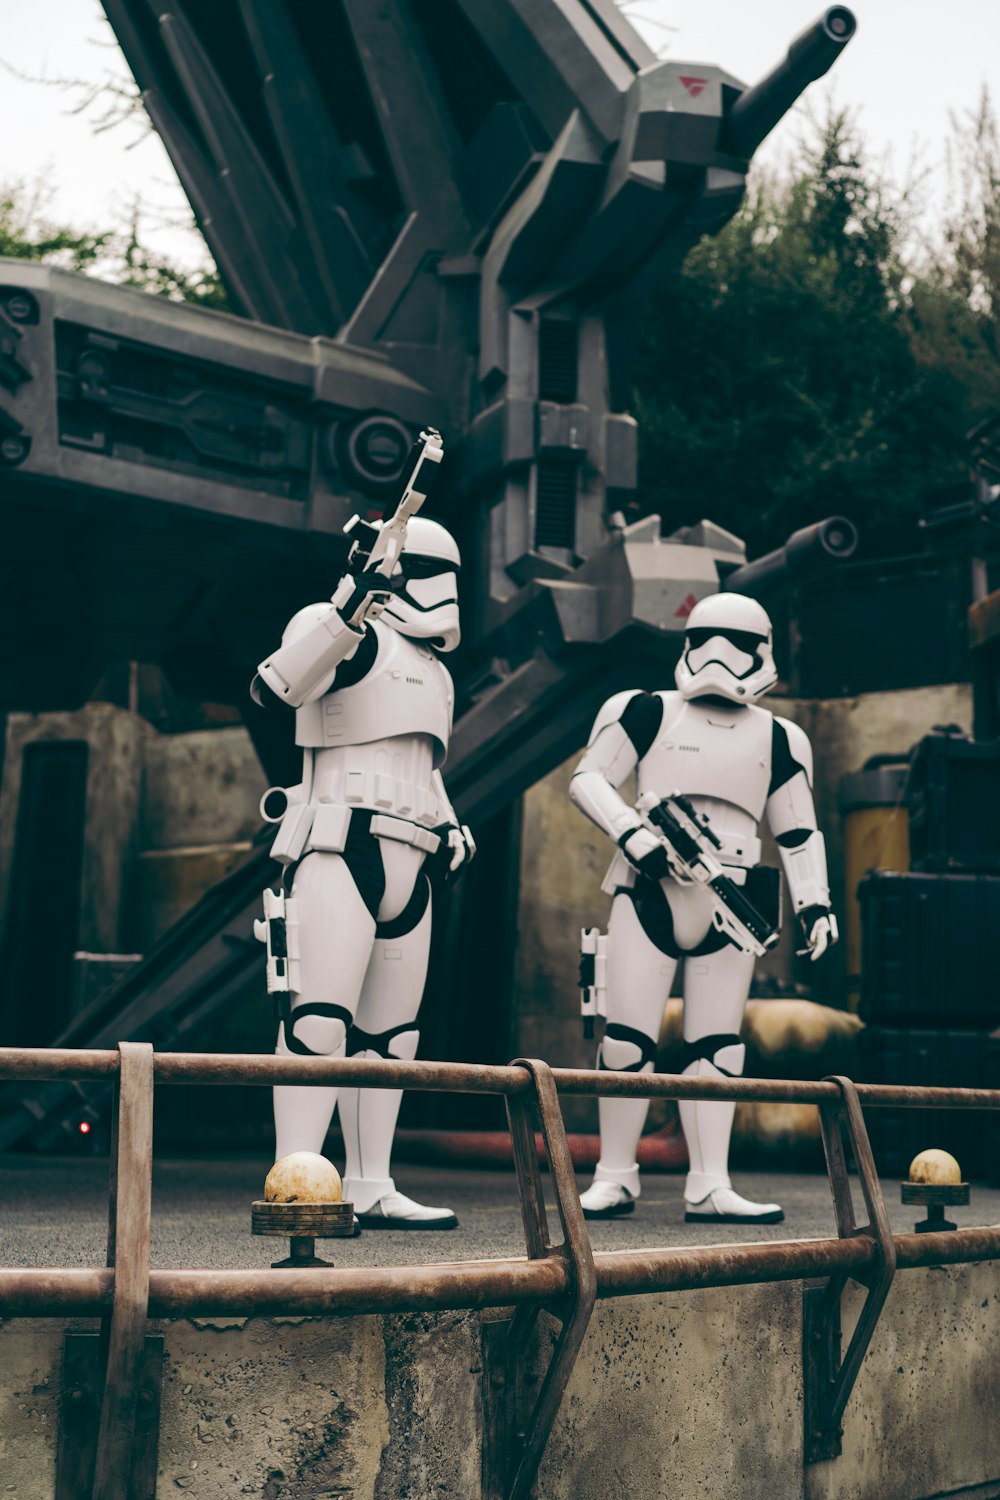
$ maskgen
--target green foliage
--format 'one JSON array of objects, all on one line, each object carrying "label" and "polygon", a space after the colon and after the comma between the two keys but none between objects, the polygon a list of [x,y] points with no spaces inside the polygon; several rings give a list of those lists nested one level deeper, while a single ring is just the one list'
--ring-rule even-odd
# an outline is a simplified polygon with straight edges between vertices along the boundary
[{"label": "green foliage", "polygon": [[640,510],[661,512],[670,528],[709,516],[747,539],[751,556],[776,545],[794,528],[837,511],[852,516],[863,529],[867,550],[912,550],[917,544],[915,522],[928,488],[962,477],[965,432],[975,418],[1000,402],[1000,367],[994,342],[993,299],[1000,308],[1000,153],[988,105],[964,143],[967,189],[935,257],[907,255],[905,201],[890,190],[867,161],[853,126],[843,112],[830,115],[790,181],[758,180],[741,212],[719,236],[701,241],[688,258],[683,276],[663,289],[649,310],[636,388],[636,408],[642,426]]},{"label": "green foliage", "polygon": [[121,273],[113,279],[126,286],[163,296],[221,310],[227,310],[227,298],[218,272],[213,265],[191,272],[180,270],[143,247],[139,240],[137,224],[133,223],[130,234],[121,251]]},{"label": "green foliage", "polygon": [[187,272],[152,253],[140,240],[137,212],[127,230],[111,230],[99,233],[82,233],[49,220],[44,211],[44,194],[20,182],[0,189],[0,256],[42,261],[66,270],[87,273],[135,289],[225,311],[228,302],[218,273],[212,264]]},{"label": "green foliage", "polygon": [[40,210],[39,195],[19,183],[0,189],[0,256],[45,261],[73,271],[92,271],[104,256],[111,238],[110,234],[78,234],[66,227],[53,224],[46,220]]}]

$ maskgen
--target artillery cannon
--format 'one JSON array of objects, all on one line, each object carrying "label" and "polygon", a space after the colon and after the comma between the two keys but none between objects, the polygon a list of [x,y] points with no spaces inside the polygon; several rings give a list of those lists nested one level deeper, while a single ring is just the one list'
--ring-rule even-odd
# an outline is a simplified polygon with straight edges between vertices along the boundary
[{"label": "artillery cannon", "polygon": [[721,589],[760,597],[787,583],[801,583],[821,576],[852,556],[857,547],[858,537],[856,529],[850,520],[839,516],[826,519],[795,531],[783,546],[724,575],[721,581]]},{"label": "artillery cannon", "polygon": [[854,34],[856,23],[853,13],[845,6],[836,5],[831,7],[791,44],[784,59],[761,81],[744,92],[735,100],[724,120],[721,136],[722,148],[741,158],[748,159],[774,127],[793,105],[809,83],[817,80],[825,74]]}]

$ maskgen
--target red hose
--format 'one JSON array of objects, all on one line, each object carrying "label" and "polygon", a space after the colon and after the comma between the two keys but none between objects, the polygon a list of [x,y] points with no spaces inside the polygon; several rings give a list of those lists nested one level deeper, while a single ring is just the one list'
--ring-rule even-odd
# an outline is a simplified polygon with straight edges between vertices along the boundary
[{"label": "red hose", "polygon": [[[401,1129],[396,1132],[393,1150],[393,1159],[430,1165],[501,1166],[513,1162],[511,1137],[507,1131],[455,1131],[424,1129]],[[678,1121],[671,1121],[658,1130],[641,1138],[637,1150],[638,1165],[646,1170],[672,1172],[685,1171],[689,1163],[686,1145]],[[572,1160],[576,1168],[590,1168],[596,1165],[600,1154],[600,1137],[596,1134],[569,1134],[568,1139]],[[540,1162],[545,1163],[545,1154],[540,1133],[535,1138]]]}]

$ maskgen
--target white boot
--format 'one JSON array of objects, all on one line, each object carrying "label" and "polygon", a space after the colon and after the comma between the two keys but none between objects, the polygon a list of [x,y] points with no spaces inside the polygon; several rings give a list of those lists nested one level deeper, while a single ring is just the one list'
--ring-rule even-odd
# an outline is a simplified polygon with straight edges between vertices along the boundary
[{"label": "white boot", "polygon": [[605,1219],[618,1217],[633,1213],[635,1201],[640,1194],[638,1164],[626,1169],[609,1169],[598,1164],[592,1185],[581,1194],[581,1203],[586,1219]]},{"label": "white boot", "polygon": [[343,1185],[344,1199],[353,1204],[358,1223],[364,1229],[433,1230],[450,1230],[458,1227],[458,1218],[448,1208],[425,1206],[397,1191],[393,1179],[369,1179],[345,1177]]},{"label": "white boot", "polygon": [[[778,1223],[784,1219],[783,1210],[775,1203],[757,1204],[734,1193],[728,1171],[729,1144],[735,1108],[734,1102],[680,1100],[679,1111],[688,1148],[691,1167],[685,1185],[685,1222],[706,1223]],[[685,1069],[685,1076],[702,1077],[741,1076],[746,1053],[743,1044],[734,1043],[717,1049],[712,1062],[702,1057]]]},{"label": "white boot", "polygon": [[728,1183],[711,1189],[698,1198],[692,1196],[703,1188],[703,1183],[691,1180],[703,1174],[690,1174],[685,1190],[685,1223],[760,1223],[765,1224],[782,1222],[784,1218],[783,1209],[776,1203],[756,1203],[737,1194]]}]

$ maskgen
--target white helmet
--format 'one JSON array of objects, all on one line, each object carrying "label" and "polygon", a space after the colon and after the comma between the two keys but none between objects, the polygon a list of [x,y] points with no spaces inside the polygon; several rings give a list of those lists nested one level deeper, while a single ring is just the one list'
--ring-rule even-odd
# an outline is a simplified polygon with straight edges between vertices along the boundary
[{"label": "white helmet", "polygon": [[392,576],[397,589],[380,618],[404,636],[427,641],[441,651],[451,651],[459,645],[460,637],[457,575],[461,565],[459,549],[454,539],[443,525],[418,515],[409,520],[402,554]]},{"label": "white helmet", "polygon": [[687,620],[684,648],[675,670],[675,680],[682,695],[688,699],[714,695],[740,703],[750,702],[764,695],[778,679],[774,662],[771,621],[761,605],[749,597],[736,593],[720,593],[703,599],[693,608]]}]

